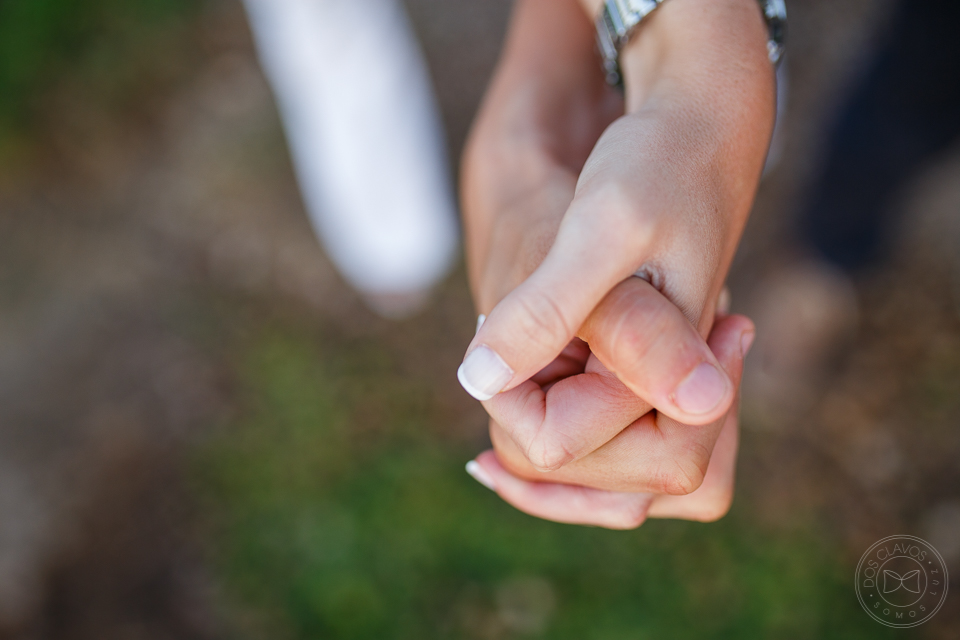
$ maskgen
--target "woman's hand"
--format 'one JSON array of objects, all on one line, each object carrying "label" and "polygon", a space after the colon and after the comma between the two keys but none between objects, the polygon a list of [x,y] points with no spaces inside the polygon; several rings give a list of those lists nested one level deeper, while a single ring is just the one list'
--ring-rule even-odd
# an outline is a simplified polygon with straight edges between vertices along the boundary
[{"label": "woman's hand", "polygon": [[490,431],[500,461],[485,453],[473,468],[488,475],[504,498],[529,513],[552,519],[620,527],[634,525],[648,515],[712,519],[729,505],[736,448],[735,400],[740,366],[730,354],[753,329],[745,318],[725,319],[709,347],[704,338],[714,321],[714,309],[758,182],[773,120],[773,73],[766,56],[766,34],[755,0],[670,0],[655,13],[623,54],[627,99],[605,85],[595,52],[593,24],[575,0],[519,0],[504,55],[469,142],[463,165],[463,203],[471,284],[480,310],[490,315],[471,344],[459,374],[465,387],[483,401],[495,420]]},{"label": "woman's hand", "polygon": [[[772,127],[774,108],[773,72],[766,53],[766,32],[756,0],[670,0],[650,16],[625,52],[626,105],[604,85],[594,50],[592,23],[574,0],[525,0],[520,2],[501,65],[480,115],[465,156],[463,182],[470,278],[481,310],[490,314],[470,346],[459,374],[464,386],[481,400],[518,387],[556,359],[582,331],[588,318],[615,286],[637,273],[664,295],[631,321],[594,333],[588,341],[593,352],[633,393],[664,414],[687,424],[710,424],[726,413],[734,399],[734,387],[701,338],[713,323],[713,311],[755,193]],[[550,468],[565,457],[558,442],[547,442],[536,466]]]},{"label": "woman's hand", "polygon": [[[700,427],[680,424],[654,411],[644,414],[595,451],[555,472],[540,472],[532,467],[510,438],[491,420],[491,435],[496,451],[485,452],[467,467],[470,472],[509,503],[529,514],[554,521],[625,529],[637,527],[648,517],[714,521],[726,514],[732,502],[738,437],[737,407],[735,403],[728,414],[713,424]],[[710,337],[710,346],[732,380],[739,382],[744,357],[753,337],[752,323],[741,315],[719,318]],[[496,411],[507,414],[527,411],[522,399],[510,392],[498,396]],[[555,394],[561,385],[580,376],[575,374],[560,381],[544,380],[542,385]],[[629,399],[625,397],[619,402],[615,399],[608,407],[629,411]]]}]

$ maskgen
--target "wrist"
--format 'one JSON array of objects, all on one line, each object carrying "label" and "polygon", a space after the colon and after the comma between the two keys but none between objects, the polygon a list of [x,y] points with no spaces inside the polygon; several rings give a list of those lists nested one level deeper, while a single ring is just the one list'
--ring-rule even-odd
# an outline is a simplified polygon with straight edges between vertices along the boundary
[{"label": "wrist", "polygon": [[746,220],[766,156],[776,116],[775,68],[770,61],[767,47],[768,31],[757,0],[667,0],[641,27],[621,53],[627,117],[654,118],[676,133],[676,141],[684,141],[687,150],[712,167],[724,205],[717,209],[737,220]]},{"label": "wrist", "polygon": [[668,0],[646,18],[621,51],[620,60],[623,77],[627,114],[643,109],[651,98],[679,92],[712,102],[720,98],[721,104],[713,103],[717,111],[722,106],[726,95],[738,94],[739,99],[764,103],[771,107],[775,101],[774,67],[770,64],[767,46],[768,30],[758,0]]}]

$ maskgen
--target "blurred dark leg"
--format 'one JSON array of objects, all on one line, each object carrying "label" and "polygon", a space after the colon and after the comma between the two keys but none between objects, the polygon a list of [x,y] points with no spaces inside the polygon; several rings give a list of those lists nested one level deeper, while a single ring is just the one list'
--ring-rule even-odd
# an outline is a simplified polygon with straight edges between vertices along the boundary
[{"label": "blurred dark leg", "polygon": [[823,258],[848,271],[879,261],[889,248],[892,235],[896,233],[892,205],[899,189],[960,136],[960,0],[903,0],[883,46],[842,111],[832,133],[824,169],[800,224],[802,236]]}]

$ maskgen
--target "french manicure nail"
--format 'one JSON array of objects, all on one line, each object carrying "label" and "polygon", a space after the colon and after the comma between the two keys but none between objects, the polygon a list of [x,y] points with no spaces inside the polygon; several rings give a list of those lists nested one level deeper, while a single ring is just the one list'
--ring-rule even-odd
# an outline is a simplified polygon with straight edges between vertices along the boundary
[{"label": "french manicure nail", "polygon": [[477,319],[475,334],[478,333],[484,323],[486,319],[486,317],[484,314],[480,314]]},{"label": "french manicure nail", "polygon": [[514,376],[514,372],[497,353],[485,345],[481,345],[470,352],[459,368],[457,373],[460,383],[469,394],[480,401],[488,400],[501,391]]},{"label": "french manicure nail", "polygon": [[491,476],[475,460],[471,460],[466,465],[466,472],[477,481],[492,491],[496,491],[495,484]]},{"label": "french manicure nail", "polygon": [[741,339],[742,356],[746,357],[755,339],[756,335],[754,331],[747,331],[742,334]]},{"label": "french manicure nail", "polygon": [[675,402],[680,409],[691,415],[701,415],[710,412],[720,403],[726,391],[726,383],[724,378],[718,370],[712,364],[705,362],[700,365],[680,384],[674,395]]}]

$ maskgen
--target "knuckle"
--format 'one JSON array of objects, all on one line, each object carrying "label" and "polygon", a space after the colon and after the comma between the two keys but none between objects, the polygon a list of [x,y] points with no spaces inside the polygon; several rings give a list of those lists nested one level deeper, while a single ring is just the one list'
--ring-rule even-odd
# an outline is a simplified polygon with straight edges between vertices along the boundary
[{"label": "knuckle", "polygon": [[731,490],[725,490],[697,509],[695,516],[697,521],[704,522],[717,522],[728,514],[732,505],[733,499],[733,494]]},{"label": "knuckle", "polygon": [[546,472],[555,471],[572,461],[575,457],[574,453],[561,442],[556,442],[540,436],[534,438],[525,453],[528,460],[538,471]]},{"label": "knuckle", "polygon": [[577,458],[577,453],[583,448],[582,443],[576,434],[565,428],[562,422],[558,423],[547,413],[529,432],[531,436],[525,449],[525,454],[529,462],[540,471],[544,472],[555,471]]},{"label": "knuckle", "polygon": [[625,530],[632,530],[640,527],[647,520],[648,502],[642,501],[637,504],[627,508],[622,509],[617,515],[613,524],[614,528]]},{"label": "knuckle", "polygon": [[615,246],[624,246],[636,250],[649,245],[655,230],[656,220],[642,204],[635,189],[625,180],[610,180],[599,186],[589,195],[590,206],[588,208],[595,218],[597,211],[603,217],[604,227],[610,235],[610,242]]},{"label": "knuckle", "polygon": [[671,324],[672,319],[665,306],[636,303],[635,301],[622,315],[622,321],[618,323],[616,335],[612,337],[623,362],[637,365],[645,361],[661,336],[670,335],[668,330]]},{"label": "knuckle", "polygon": [[517,302],[520,311],[518,317],[519,325],[517,329],[524,338],[536,344],[552,345],[558,342],[566,343],[572,335],[569,324],[557,302],[549,295],[541,291],[532,291],[525,295],[519,297]]},{"label": "knuckle", "polygon": [[[555,471],[574,459],[579,448],[576,439],[570,434],[558,428],[545,414],[542,397],[531,395],[523,404],[508,415],[501,415],[501,424],[511,434],[514,441],[518,446],[525,460],[539,472]],[[531,406],[536,403],[541,405],[537,407]]]},{"label": "knuckle", "polygon": [[673,459],[669,464],[660,467],[654,477],[655,492],[668,495],[689,495],[701,486],[705,475],[705,465],[700,465],[698,460],[691,460]]}]

